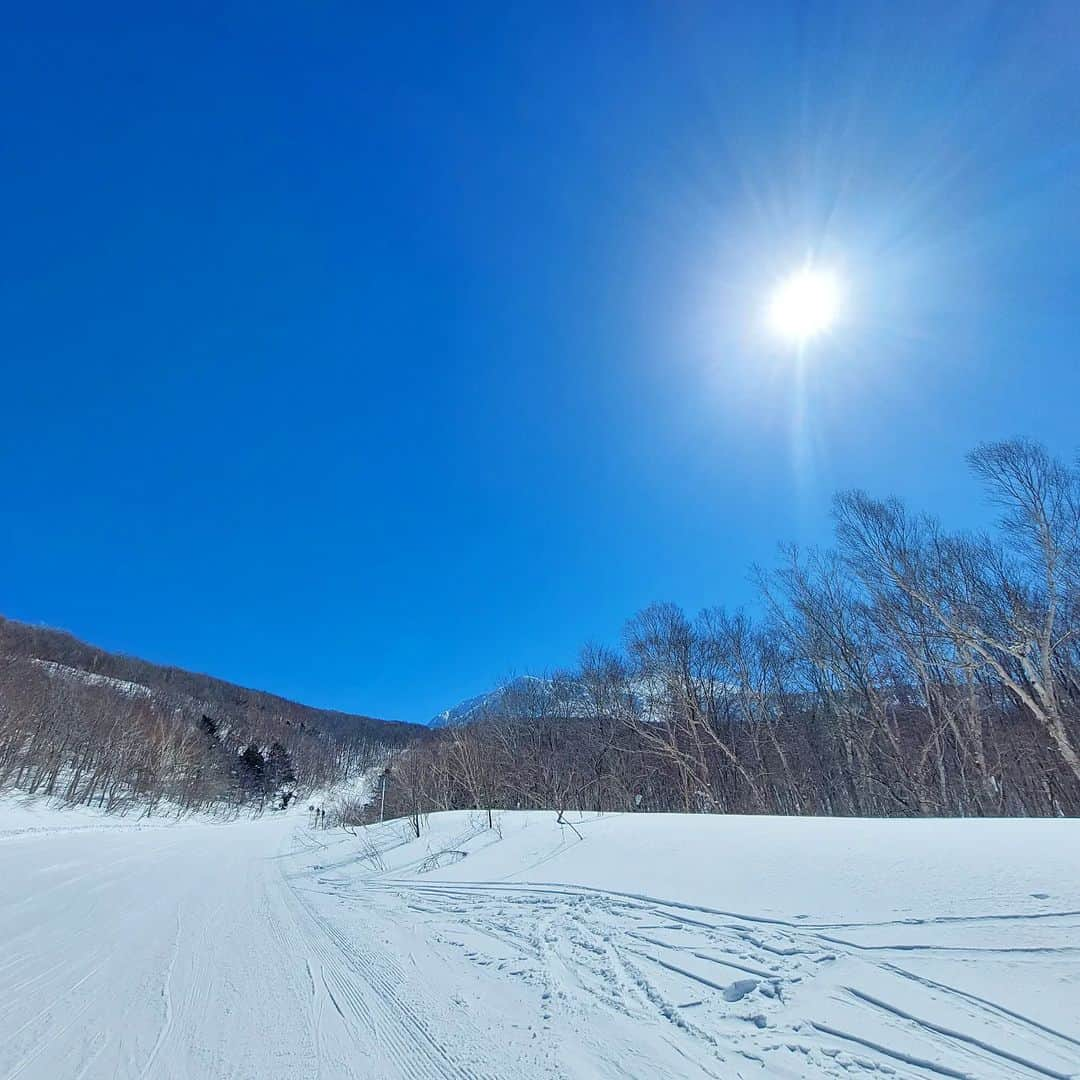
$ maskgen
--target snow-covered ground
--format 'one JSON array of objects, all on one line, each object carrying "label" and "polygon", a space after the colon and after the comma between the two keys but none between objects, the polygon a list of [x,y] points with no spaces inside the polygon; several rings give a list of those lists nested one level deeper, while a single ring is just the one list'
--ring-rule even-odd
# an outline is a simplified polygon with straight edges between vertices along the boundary
[{"label": "snow-covered ground", "polygon": [[1080,821],[881,821],[640,815],[591,816],[561,827],[550,813],[501,813],[490,831],[484,814],[433,814],[417,841],[399,821],[352,834],[308,829],[305,811],[234,822],[139,822],[0,806],[0,1077],[290,1078],[735,1077],[1080,1077]]}]

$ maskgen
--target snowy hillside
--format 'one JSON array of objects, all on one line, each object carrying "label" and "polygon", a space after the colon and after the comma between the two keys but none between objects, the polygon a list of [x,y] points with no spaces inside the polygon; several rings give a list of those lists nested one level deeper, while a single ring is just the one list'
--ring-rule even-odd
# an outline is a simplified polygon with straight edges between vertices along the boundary
[{"label": "snowy hillside", "polygon": [[0,794],[17,790],[59,798],[73,805],[93,805],[120,812],[141,811],[164,802],[186,810],[228,809],[283,797],[283,791],[304,791],[340,783],[422,733],[422,727],[314,708],[208,676],[108,652],[61,632],[0,618]]},{"label": "snowy hillside", "polygon": [[1077,823],[1069,821],[904,821],[656,815],[591,817],[560,828],[551,814],[503,814],[498,835],[484,828],[482,815],[433,814],[427,835],[404,844],[400,825],[374,830],[383,870],[356,867],[351,853],[323,866],[328,895],[364,890],[388,916],[399,904],[414,912],[426,939],[459,951],[471,964],[506,981],[499,998],[516,990],[536,995],[543,1036],[561,1048],[560,1065],[577,1076],[837,1076],[875,1070],[906,1076],[1080,1076],[1080,1013],[1074,1004],[1080,974],[1080,858]]},{"label": "snowy hillside", "polygon": [[1075,820],[888,820],[649,815],[588,817],[560,826],[552,813],[504,813],[489,830],[484,815],[462,812],[431,815],[418,841],[400,820],[352,833],[311,830],[306,810],[239,822],[126,825],[81,814],[31,811],[8,804],[0,828],[0,1076],[50,1077],[462,1078],[907,1077],[1034,1078],[1080,1076],[1080,847]]}]

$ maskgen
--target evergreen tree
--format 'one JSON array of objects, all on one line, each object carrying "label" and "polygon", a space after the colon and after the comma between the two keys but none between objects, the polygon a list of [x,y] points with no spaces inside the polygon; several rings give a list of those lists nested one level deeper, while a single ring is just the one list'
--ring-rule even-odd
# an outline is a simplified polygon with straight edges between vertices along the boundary
[{"label": "evergreen tree", "polygon": [[271,747],[266,762],[266,791],[274,791],[284,786],[294,784],[296,779],[292,766],[290,756],[284,745],[276,740]]},{"label": "evergreen tree", "polygon": [[209,716],[204,714],[201,718],[200,725],[201,730],[207,741],[208,746],[214,749],[219,748],[221,744],[220,734],[217,722]]},{"label": "evergreen tree", "polygon": [[241,770],[241,786],[251,793],[264,794],[266,789],[266,761],[261,751],[255,743],[251,741],[240,756]]}]

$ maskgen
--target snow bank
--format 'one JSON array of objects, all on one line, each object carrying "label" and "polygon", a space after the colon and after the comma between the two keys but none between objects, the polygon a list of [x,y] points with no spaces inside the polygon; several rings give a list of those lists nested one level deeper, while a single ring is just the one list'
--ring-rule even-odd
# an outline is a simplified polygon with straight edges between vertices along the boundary
[{"label": "snow bank", "polygon": [[[486,815],[464,811],[431,815],[421,839],[393,849],[385,858],[387,869],[414,874],[420,862],[442,849],[464,850],[468,857],[424,874],[426,880],[537,883],[550,882],[647,896],[754,916],[818,921],[908,919],[970,916],[1004,906],[1017,915],[1080,907],[1080,822],[1060,819],[866,819],[637,814],[569,816],[570,825],[558,825],[554,813],[504,812],[495,815],[501,836],[486,829]],[[385,827],[397,836],[405,827],[397,823]]]}]

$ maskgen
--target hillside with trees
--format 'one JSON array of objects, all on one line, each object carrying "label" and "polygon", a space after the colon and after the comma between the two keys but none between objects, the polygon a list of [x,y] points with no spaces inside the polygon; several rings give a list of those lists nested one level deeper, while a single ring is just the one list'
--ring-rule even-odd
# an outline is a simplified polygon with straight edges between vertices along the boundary
[{"label": "hillside with trees", "polygon": [[576,669],[540,679],[520,679],[470,712],[467,722],[431,732],[396,758],[387,783],[387,813],[411,816],[416,830],[427,811],[466,808],[522,808],[911,816],[1077,815],[1080,811],[1080,474],[1030,442],[984,444],[968,456],[971,469],[1001,513],[997,528],[987,534],[959,534],[898,504],[853,491],[835,499],[835,546],[825,551],[786,550],[777,569],[755,572],[762,600],[757,618],[712,607],[691,618],[673,604],[654,604],[628,621],[621,648],[587,647]]},{"label": "hillside with trees", "polygon": [[163,802],[182,810],[275,806],[307,790],[349,780],[404,745],[420,731],[416,726],[314,708],[207,676],[106,652],[64,633],[0,618],[0,790],[12,789],[111,810],[152,807]]},{"label": "hillside with trees", "polygon": [[824,551],[785,550],[779,567],[754,572],[762,600],[755,616],[714,607],[690,617],[673,604],[655,603],[628,621],[620,648],[586,646],[574,670],[523,678],[439,716],[446,726],[435,730],[316,709],[198,674],[105,652],[60,632],[0,619],[0,785],[109,809],[166,802],[184,809],[277,805],[288,794],[348,781],[364,769],[387,765],[385,814],[411,817],[417,830],[425,812],[453,809],[629,810],[895,816],[1074,815],[1080,813],[1080,473],[1030,442],[984,444],[968,457],[972,470],[1001,514],[993,532],[962,535],[897,503],[853,491],[835,499],[835,545]]}]

